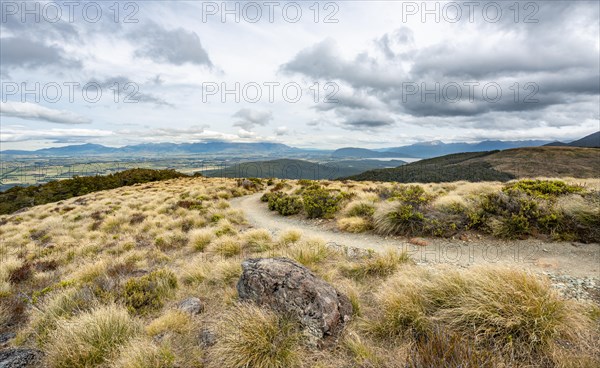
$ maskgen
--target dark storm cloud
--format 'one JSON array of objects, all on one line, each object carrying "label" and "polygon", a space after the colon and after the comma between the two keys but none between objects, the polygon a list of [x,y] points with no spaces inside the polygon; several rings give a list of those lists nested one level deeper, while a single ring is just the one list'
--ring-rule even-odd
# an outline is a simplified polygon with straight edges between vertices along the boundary
[{"label": "dark storm cloud", "polygon": [[[339,56],[335,41],[328,39],[301,51],[291,60],[280,67],[288,74],[301,74],[312,78],[337,81],[352,87],[352,93],[341,97],[338,104],[320,105],[315,109],[322,111],[335,111],[338,116],[348,115],[348,111],[370,110],[382,114],[406,114],[416,117],[474,117],[506,112],[542,113],[550,107],[586,101],[588,96],[597,96],[600,92],[599,59],[597,41],[590,30],[598,31],[598,5],[586,2],[549,4],[540,1],[536,24],[515,23],[511,13],[506,13],[513,4],[501,3],[505,15],[499,23],[468,24],[468,20],[452,26],[461,27],[470,35],[419,49],[415,46],[413,32],[405,26],[383,35],[375,40],[375,50],[361,52],[353,59],[345,59]],[[423,97],[423,88],[414,95],[407,96],[406,83],[414,83],[430,90],[439,84],[441,89],[451,82],[462,86],[462,97],[457,101],[449,101],[440,89],[437,98],[430,96]],[[347,119],[345,125],[355,125],[368,127],[383,126],[380,119]],[[503,98],[496,100],[481,90],[488,83],[498,84]],[[462,83],[480,83],[471,100],[468,88]],[[372,99],[368,104],[365,95]],[[518,86],[516,95],[514,86]]]},{"label": "dark storm cloud", "polygon": [[366,53],[358,54],[354,60],[348,61],[340,58],[336,42],[332,39],[327,39],[313,46],[300,51],[291,61],[280,66],[280,70],[284,73],[289,74],[300,73],[318,79],[344,81],[355,87],[389,88],[401,83],[405,76],[401,68],[394,65],[383,64]]},{"label": "dark storm cloud", "polygon": [[45,45],[44,43],[20,37],[8,37],[6,38],[0,38],[0,55],[2,62],[2,67],[15,68],[13,67],[35,68],[51,66],[56,66],[66,68],[81,68],[81,62],[67,57],[63,49],[55,45]]},{"label": "dark storm cloud", "polygon": [[155,23],[149,23],[142,31],[138,31],[130,34],[131,41],[140,45],[135,52],[135,56],[147,58],[159,63],[168,63],[176,65],[182,65],[188,63],[212,67],[213,65],[206,50],[202,46],[199,36],[194,32],[180,28],[168,30]]},{"label": "dark storm cloud", "polygon": [[338,125],[342,128],[350,130],[360,130],[362,129],[370,131],[392,126],[396,123],[393,118],[391,118],[389,114],[382,111],[377,111],[362,109],[354,109],[341,107],[334,112],[340,119]]}]

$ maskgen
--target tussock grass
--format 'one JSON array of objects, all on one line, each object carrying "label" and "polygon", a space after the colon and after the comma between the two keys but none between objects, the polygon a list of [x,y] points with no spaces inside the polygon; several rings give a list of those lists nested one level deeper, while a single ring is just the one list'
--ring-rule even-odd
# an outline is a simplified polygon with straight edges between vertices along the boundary
[{"label": "tussock grass", "polygon": [[0,328],[5,329],[3,328],[7,327],[10,322],[11,316],[11,314],[8,307],[3,304],[0,304]]},{"label": "tussock grass", "polygon": [[355,333],[348,333],[343,340],[343,344],[353,357],[354,363],[361,367],[385,367],[381,358],[376,352],[372,345],[368,343],[357,334]]},{"label": "tussock grass", "polygon": [[155,336],[170,332],[181,333],[186,333],[193,327],[191,319],[189,314],[182,311],[173,309],[166,312],[166,313],[155,319],[146,327],[146,333],[151,336]]},{"label": "tussock grass", "polygon": [[254,229],[248,231],[244,233],[242,237],[244,242],[244,249],[251,253],[256,252],[262,252],[267,251],[273,248],[273,242],[271,234],[268,230],[262,229]]},{"label": "tussock grass", "polygon": [[[589,334],[593,329],[591,320],[585,316],[580,306],[561,298],[550,286],[547,281],[522,271],[503,268],[476,268],[460,273],[453,271],[444,271],[438,274],[412,267],[400,272],[386,283],[377,294],[376,298],[382,310],[377,320],[368,329],[382,339],[416,336],[426,349],[432,349],[427,344],[457,344],[454,340],[434,342],[441,337],[436,335],[435,326],[442,326],[460,339],[467,341],[479,350],[491,350],[504,359],[531,364],[542,359],[550,359],[551,352],[566,341],[579,348],[588,346]],[[452,350],[452,354],[464,355],[464,351]]]},{"label": "tussock grass", "polygon": [[[544,280],[504,273],[494,269],[449,270],[414,266],[399,253],[360,256],[306,237],[298,230],[287,230],[274,237],[263,230],[248,230],[239,211],[231,209],[226,199],[218,198],[252,193],[228,179],[189,178],[106,191],[36,207],[17,214],[0,217],[0,287],[7,295],[0,298],[0,329],[18,333],[15,343],[55,352],[42,362],[50,367],[219,367],[236,366],[234,359],[251,359],[250,366],[354,367],[374,368],[486,366],[490,354],[496,367],[600,367],[597,339],[600,309],[590,304],[563,300],[548,290]],[[597,227],[600,180],[564,181],[584,188],[581,192],[538,198],[522,192],[511,196],[500,183],[451,183],[429,184],[398,190],[398,184],[322,181],[318,183],[326,192],[344,194],[334,221],[355,216],[371,223],[381,208],[410,201],[426,219],[419,229],[434,235],[439,227],[473,225],[470,231],[490,232],[494,221],[505,218],[495,210],[525,215],[532,237],[544,222],[544,236],[575,240],[584,235],[593,240]],[[345,333],[330,350],[306,350],[295,326],[281,315],[266,311],[238,313],[236,285],[241,273],[241,261],[248,257],[269,257],[282,255],[298,260],[349,298],[355,313]],[[172,306],[188,295],[201,295],[206,311],[196,317],[182,314]],[[283,182],[278,190],[297,196],[312,185],[291,180]],[[126,338],[114,337],[94,338],[101,331],[115,330],[106,324],[136,330]],[[495,193],[509,198],[480,212],[483,196]],[[101,323],[97,310],[119,310],[102,319],[116,318],[127,322]],[[206,329],[229,337],[214,345],[204,335]],[[363,203],[357,210],[350,215],[352,206]],[[125,219],[123,224],[110,223],[115,219]],[[369,207],[375,207],[376,213],[371,217]],[[165,273],[156,278],[157,269]]]},{"label": "tussock grass", "polygon": [[406,252],[400,252],[396,250],[390,250],[382,254],[374,254],[370,257],[359,262],[354,263],[348,266],[343,266],[343,274],[349,277],[359,280],[371,277],[386,277],[395,273],[402,264],[412,264],[412,261]]},{"label": "tussock grass", "polygon": [[75,288],[68,288],[56,292],[45,300],[45,302],[32,313],[29,329],[23,333],[34,336],[38,344],[42,344],[47,341],[48,336],[52,330],[54,330],[60,322],[77,314],[83,312],[88,311],[98,305],[96,298],[90,289],[86,288],[81,289]]},{"label": "tussock grass", "polygon": [[288,246],[298,242],[301,239],[302,235],[301,231],[297,229],[289,229],[281,233],[278,239],[278,244],[282,245],[283,246]]},{"label": "tussock grass", "polygon": [[314,238],[312,239],[308,239],[302,242],[297,246],[286,251],[286,255],[307,267],[313,266],[323,261],[329,257],[335,252],[328,248],[327,248],[326,244],[322,239]]},{"label": "tussock grass", "polygon": [[119,350],[120,346],[141,333],[141,324],[130,316],[125,309],[117,306],[103,306],[69,320],[63,321],[57,325],[57,329],[51,332],[48,343],[44,346],[50,366],[54,368],[84,368],[97,366],[106,362]]},{"label": "tussock grass", "polygon": [[9,296],[12,292],[12,285],[10,281],[11,274],[18,269],[23,265],[23,261],[15,257],[10,256],[3,259],[0,263],[0,297]]},{"label": "tussock grass", "polygon": [[209,353],[210,361],[209,367],[243,367],[266,368],[292,368],[301,366],[300,344],[301,340],[300,335],[294,323],[270,311],[258,308],[257,306],[243,304],[235,307],[227,313],[218,324],[219,337],[215,346]]},{"label": "tussock grass", "polygon": [[366,231],[370,229],[371,225],[369,221],[361,217],[354,216],[356,217],[351,217],[343,218],[339,219],[337,223],[339,229],[347,232],[354,233],[361,233]]},{"label": "tussock grass", "polygon": [[189,234],[189,243],[194,250],[199,252],[203,252],[206,248],[213,240],[215,236],[214,236],[213,232],[207,229],[194,229]]},{"label": "tussock grass", "polygon": [[369,218],[374,214],[375,210],[375,204],[373,201],[369,201],[362,199],[364,200],[355,200],[350,202],[345,208],[343,212],[346,215],[350,217],[364,217]]},{"label": "tussock grass", "polygon": [[162,345],[158,346],[151,340],[143,338],[133,338],[119,349],[117,357],[113,359],[110,368],[175,368],[175,355],[168,346]]},{"label": "tussock grass", "polygon": [[214,241],[211,247],[211,251],[216,254],[223,257],[227,258],[236,256],[240,255],[242,251],[242,247],[240,239],[236,236],[224,236],[219,238]]}]

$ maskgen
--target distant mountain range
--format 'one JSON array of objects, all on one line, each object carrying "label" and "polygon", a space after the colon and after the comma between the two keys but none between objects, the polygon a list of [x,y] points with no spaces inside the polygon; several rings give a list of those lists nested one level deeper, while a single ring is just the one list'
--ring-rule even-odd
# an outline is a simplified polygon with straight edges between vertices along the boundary
[{"label": "distant mountain range", "polygon": [[347,147],[334,150],[313,150],[296,148],[284,144],[264,142],[254,143],[219,142],[193,143],[155,143],[132,145],[117,148],[94,144],[72,145],[63,147],[47,148],[33,151],[17,150],[0,151],[4,155],[41,156],[49,157],[54,156],[98,156],[111,155],[116,156],[125,155],[129,156],[144,155],[183,155],[196,154],[266,156],[274,158],[313,156],[323,157],[360,159],[375,158],[431,158],[455,153],[470,152],[481,152],[526,147],[533,147],[546,145],[559,146],[586,147],[600,147],[600,131],[570,143],[554,142],[539,140],[513,141],[485,141],[477,143],[447,143],[436,141],[420,143],[404,146],[384,148],[375,150],[356,147]]},{"label": "distant mountain range", "polygon": [[278,143],[245,143],[223,142],[209,142],[205,143],[184,143],[180,144],[170,143],[156,143],[133,145],[117,148],[94,144],[73,145],[61,147],[41,149],[33,151],[15,150],[0,151],[4,155],[28,155],[51,156],[76,156],[84,155],[88,156],[101,155],[117,155],[121,154],[134,155],[147,155],[210,154],[210,153],[217,154],[227,153],[238,154],[279,153],[284,154],[288,153],[301,152],[302,150]]},{"label": "distant mountain range", "polygon": [[565,143],[557,141],[546,144],[546,146],[560,146],[581,147],[585,147],[600,148],[600,131],[598,131],[578,140],[569,143]]}]

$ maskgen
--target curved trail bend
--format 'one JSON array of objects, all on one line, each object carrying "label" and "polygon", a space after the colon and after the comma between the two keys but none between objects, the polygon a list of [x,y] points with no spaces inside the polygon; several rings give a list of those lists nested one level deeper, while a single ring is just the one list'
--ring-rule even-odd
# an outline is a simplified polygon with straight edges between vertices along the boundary
[{"label": "curved trail bend", "polygon": [[301,219],[297,217],[284,217],[270,211],[266,205],[260,201],[261,193],[230,200],[232,208],[242,210],[251,226],[268,230],[276,235],[282,231],[289,229],[299,229],[305,238],[318,237],[329,243],[333,243],[343,246],[366,249],[372,249],[379,252],[392,248],[406,250],[417,263],[440,263],[463,267],[475,264],[502,264],[555,274],[566,274],[577,277],[600,277],[600,244],[586,244],[563,242],[545,242],[535,239],[508,241],[486,238],[471,241],[431,238],[427,239],[428,246],[417,246],[409,243],[406,238],[394,237],[387,238],[373,234],[355,234],[340,232],[317,221]]}]

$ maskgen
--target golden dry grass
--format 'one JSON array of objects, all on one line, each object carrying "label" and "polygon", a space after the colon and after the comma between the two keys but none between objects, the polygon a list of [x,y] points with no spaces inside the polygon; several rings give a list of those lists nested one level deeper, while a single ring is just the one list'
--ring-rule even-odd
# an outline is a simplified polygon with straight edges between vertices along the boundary
[{"label": "golden dry grass", "polygon": [[[238,367],[246,364],[256,367],[406,367],[438,357],[439,351],[449,351],[461,360],[465,351],[454,347],[453,339],[441,339],[432,331],[441,326],[448,336],[457,336],[464,341],[476,340],[468,349],[490,349],[498,367],[528,366],[534,357],[548,367],[594,367],[600,356],[594,346],[600,312],[587,304],[565,300],[551,291],[543,277],[493,269],[474,269],[460,273],[414,266],[404,254],[397,252],[356,259],[328,246],[323,240],[306,237],[294,228],[275,235],[264,229],[249,229],[241,211],[231,210],[227,199],[250,193],[228,179],[185,178],[106,191],[40,206],[9,216],[1,216],[0,235],[4,244],[0,249],[0,324],[19,334],[14,344],[39,348],[48,353],[44,361],[50,367]],[[354,308],[354,317],[336,346],[322,351],[307,349],[293,322],[270,311],[238,304],[236,287],[243,259],[250,257],[285,256],[299,261],[348,296]],[[353,230],[371,222],[368,209],[387,205],[377,191],[394,187],[389,183],[329,182],[328,187],[355,194],[338,216],[341,227]],[[158,270],[174,274],[178,285],[161,294],[161,302],[142,314],[127,308],[126,285]],[[479,193],[498,191],[500,183],[478,184],[459,182],[425,185],[426,192],[436,196],[431,205],[441,210],[457,203],[468,207]],[[586,213],[595,209],[577,193],[559,199],[556,204],[567,213]],[[206,311],[194,316],[177,311],[176,303],[192,294],[201,298]],[[217,335],[217,345],[202,345],[198,337],[205,330]],[[286,181],[283,190],[290,193],[300,188],[296,181]],[[597,187],[600,181],[575,180],[588,188]],[[185,208],[180,201],[200,201],[202,206]],[[26,264],[30,266],[30,274],[13,275]],[[25,300],[28,306],[17,308]]]}]

